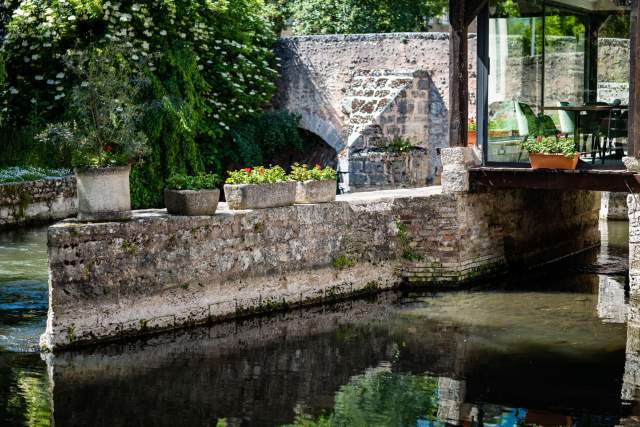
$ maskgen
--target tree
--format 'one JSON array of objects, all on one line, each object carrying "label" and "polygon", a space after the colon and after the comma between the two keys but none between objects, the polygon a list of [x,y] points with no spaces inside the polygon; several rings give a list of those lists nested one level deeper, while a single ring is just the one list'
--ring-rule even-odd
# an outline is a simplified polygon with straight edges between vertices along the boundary
[{"label": "tree", "polygon": [[430,19],[442,15],[448,4],[448,0],[292,0],[291,8],[294,33],[303,35],[314,34],[337,34],[426,31],[429,29]]}]

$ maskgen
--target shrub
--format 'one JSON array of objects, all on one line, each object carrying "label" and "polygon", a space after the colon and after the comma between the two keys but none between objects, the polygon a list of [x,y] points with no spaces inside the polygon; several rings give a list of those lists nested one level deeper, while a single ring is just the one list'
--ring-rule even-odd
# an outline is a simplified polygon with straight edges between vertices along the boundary
[{"label": "shrub", "polygon": [[411,151],[413,146],[410,140],[400,137],[395,137],[387,144],[387,151],[394,153],[405,153]]},{"label": "shrub", "polygon": [[44,142],[50,141],[59,142],[73,152],[73,164],[77,167],[101,167],[126,165],[142,157],[146,150],[146,136],[138,130],[140,119],[144,112],[144,106],[138,101],[140,89],[144,82],[142,73],[129,65],[125,60],[124,51],[112,45],[108,45],[105,49],[93,48],[67,55],[68,68],[82,81],[71,92],[69,121],[48,125],[46,129],[39,137]]},{"label": "shrub", "polygon": [[292,167],[292,171],[289,176],[291,180],[303,182],[303,181],[316,180],[331,180],[335,181],[337,178],[337,173],[333,168],[329,167],[322,169],[320,165],[316,165],[310,169],[305,165],[300,165],[296,164]]},{"label": "shrub", "polygon": [[522,145],[525,150],[530,153],[551,154],[561,154],[568,158],[573,158],[577,152],[574,140],[562,137],[539,137],[527,139]]},{"label": "shrub", "polygon": [[283,168],[279,166],[275,166],[271,168],[267,168],[260,166],[255,168],[247,168],[235,171],[230,171],[229,176],[226,181],[227,184],[268,184],[272,183],[285,182],[289,180],[289,178]]},{"label": "shrub", "polygon": [[72,174],[71,170],[63,168],[53,169],[34,167],[8,167],[10,168],[0,169],[0,183],[17,182],[23,182],[43,179],[49,177],[64,177]]},{"label": "shrub", "polygon": [[221,180],[219,176],[215,174],[202,174],[193,176],[183,175],[172,175],[167,181],[167,188],[174,190],[193,190],[216,189]]}]

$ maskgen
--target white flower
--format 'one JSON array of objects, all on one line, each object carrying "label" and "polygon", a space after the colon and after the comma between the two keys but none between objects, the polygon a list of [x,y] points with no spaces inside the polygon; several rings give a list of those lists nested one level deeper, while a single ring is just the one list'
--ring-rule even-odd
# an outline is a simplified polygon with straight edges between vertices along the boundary
[{"label": "white flower", "polygon": [[134,4],[131,6],[131,10],[134,11],[139,11],[140,9],[140,5],[136,4]]},{"label": "white flower", "polygon": [[88,87],[89,85],[90,84],[86,81],[84,81],[81,83],[81,87]]},{"label": "white flower", "polygon": [[36,81],[42,81],[44,78],[45,77],[41,75],[37,75],[34,77]]},{"label": "white flower", "polygon": [[162,30],[158,33],[162,36],[166,36],[167,35],[167,31],[166,30]]},{"label": "white flower", "polygon": [[69,21],[74,21],[76,20],[76,16],[72,15],[71,15],[66,19]]},{"label": "white flower", "polygon": [[138,56],[134,54],[133,56],[132,54],[132,59],[135,61],[139,60],[139,57]]},{"label": "white flower", "polygon": [[150,46],[148,42],[143,42],[142,44],[142,48],[146,50],[148,50]]},{"label": "white flower", "polygon": [[12,87],[9,88],[9,92],[14,95],[18,94],[19,92],[19,90],[12,86]]},{"label": "white flower", "polygon": [[65,89],[61,86],[57,86],[59,87],[56,87],[56,90],[59,92],[63,91]]},{"label": "white flower", "polygon": [[65,74],[62,72],[61,72],[57,74],[56,77],[57,79],[61,79],[65,77]]},{"label": "white flower", "polygon": [[33,104],[36,104],[37,102],[38,101],[34,98],[31,98],[30,102]]},{"label": "white flower", "polygon": [[49,79],[46,83],[49,85],[53,85],[55,84],[54,80]]},{"label": "white flower", "polygon": [[64,98],[65,96],[65,94],[63,93],[61,94],[59,94],[54,97],[54,100],[58,100]]}]

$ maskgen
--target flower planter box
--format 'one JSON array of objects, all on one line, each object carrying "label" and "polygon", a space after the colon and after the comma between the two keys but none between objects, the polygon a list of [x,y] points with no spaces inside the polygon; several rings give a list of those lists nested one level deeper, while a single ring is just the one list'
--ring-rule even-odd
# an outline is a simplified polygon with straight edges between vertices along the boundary
[{"label": "flower planter box", "polygon": [[576,169],[579,158],[579,153],[576,153],[573,158],[568,158],[561,154],[549,154],[529,153],[529,157],[532,169]]},{"label": "flower planter box", "polygon": [[229,208],[233,210],[254,209],[287,206],[294,204],[296,195],[296,181],[267,184],[240,184],[236,185],[228,184],[224,185],[224,192]]},{"label": "flower planter box", "polygon": [[214,215],[216,211],[220,196],[220,190],[216,189],[204,190],[177,190],[165,189],[164,194],[164,199],[167,210],[171,215],[194,216]]},{"label": "flower planter box", "polygon": [[131,218],[131,207],[129,181],[130,165],[120,167],[92,168],[76,169],[77,192],[78,198],[78,220],[83,221],[102,221],[125,220]]},{"label": "flower planter box", "polygon": [[310,181],[297,182],[296,189],[295,203],[300,204],[313,204],[330,202],[335,200],[336,196],[336,181],[332,180],[308,180]]},{"label": "flower planter box", "polygon": [[477,131],[468,131],[468,145],[476,145],[477,139]]}]

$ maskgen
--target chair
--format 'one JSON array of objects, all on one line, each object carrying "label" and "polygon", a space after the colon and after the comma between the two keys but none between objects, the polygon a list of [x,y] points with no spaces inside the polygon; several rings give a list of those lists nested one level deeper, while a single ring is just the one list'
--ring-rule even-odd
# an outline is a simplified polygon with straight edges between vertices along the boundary
[{"label": "chair", "polygon": [[[575,134],[576,126],[575,113],[574,111],[558,110],[558,113],[560,125],[560,131],[567,139],[571,135]],[[566,107],[572,105],[568,102],[563,102],[559,101],[556,106],[562,107]]]},{"label": "chair", "polygon": [[[609,117],[610,112],[592,111],[587,113],[583,123],[587,124],[583,128],[585,135],[585,141],[588,134],[592,136],[591,148],[592,164],[595,164],[596,153],[600,154],[602,163],[603,165],[605,163],[606,151],[606,139],[603,145],[601,142],[601,137],[607,134],[608,130],[608,124],[606,124]],[[605,102],[596,102],[590,105],[601,106],[609,106],[609,104]]]}]

